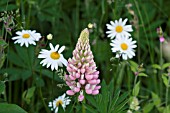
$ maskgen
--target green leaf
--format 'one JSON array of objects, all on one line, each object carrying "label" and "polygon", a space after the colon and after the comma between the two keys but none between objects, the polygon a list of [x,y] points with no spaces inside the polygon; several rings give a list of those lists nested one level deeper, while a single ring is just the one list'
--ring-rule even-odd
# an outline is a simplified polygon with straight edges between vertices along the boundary
[{"label": "green leaf", "polygon": [[96,102],[93,96],[89,95],[87,95],[86,98],[94,107],[98,107]]},{"label": "green leaf", "polygon": [[153,68],[161,70],[161,66],[160,66],[157,64],[153,64],[152,66]]},{"label": "green leaf", "polygon": [[31,77],[32,73],[31,70],[23,70],[23,73],[21,73],[22,75],[21,76],[23,81],[24,81],[30,77]]},{"label": "green leaf", "polygon": [[28,105],[31,101],[32,96],[33,97],[35,90],[36,87],[32,87],[28,89],[29,90],[24,91],[22,97],[26,102]]},{"label": "green leaf", "polygon": [[140,88],[140,80],[134,87],[132,93],[133,96],[137,96],[139,92]]},{"label": "green leaf", "polygon": [[112,108],[113,110],[119,98],[120,94],[120,90],[116,90],[114,96],[114,98],[110,100],[111,102],[110,106],[108,111],[111,112],[112,110]]},{"label": "green leaf", "polygon": [[43,87],[45,85],[44,80],[40,77],[36,75],[36,79],[35,83],[36,81],[36,86],[39,87]]},{"label": "green leaf", "polygon": [[154,104],[157,108],[160,106],[161,102],[161,100],[159,96],[153,92],[152,93],[152,97]]},{"label": "green leaf", "polygon": [[135,62],[130,60],[129,62],[130,64],[131,69],[133,72],[137,72],[138,66],[139,65]]},{"label": "green leaf", "polygon": [[146,104],[143,108],[143,113],[148,113],[153,109],[154,105],[153,103],[150,103]]},{"label": "green leaf", "polygon": [[12,113],[10,112],[15,113],[27,113],[27,112],[17,105],[13,104],[1,103],[0,104],[0,113]]},{"label": "green leaf", "polygon": [[162,65],[162,69],[164,69],[168,67],[170,67],[170,63],[166,63]]},{"label": "green leaf", "polygon": [[163,113],[170,113],[170,105],[169,105],[163,109]]},{"label": "green leaf", "polygon": [[163,81],[166,87],[168,87],[169,83],[168,78],[166,76],[162,76]]},{"label": "green leaf", "polygon": [[148,75],[144,73],[139,73],[138,76],[142,76],[147,77]]},{"label": "green leaf", "polygon": [[8,45],[4,40],[0,39],[0,49],[5,49]]},{"label": "green leaf", "polygon": [[5,89],[5,83],[2,81],[0,81],[0,95]]},{"label": "green leaf", "polygon": [[98,113],[96,109],[95,110],[92,106],[85,104],[84,103],[85,108],[89,111],[91,112],[89,113]]}]

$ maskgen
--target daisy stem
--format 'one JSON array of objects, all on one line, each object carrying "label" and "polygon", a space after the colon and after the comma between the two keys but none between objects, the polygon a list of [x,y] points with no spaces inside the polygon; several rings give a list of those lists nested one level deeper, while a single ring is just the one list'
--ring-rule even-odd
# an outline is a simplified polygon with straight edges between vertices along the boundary
[{"label": "daisy stem", "polygon": [[33,85],[35,82],[35,77],[33,73],[33,69],[32,64],[30,58],[29,51],[27,47],[27,51],[29,63],[31,71],[33,78]]},{"label": "daisy stem", "polygon": [[168,86],[166,88],[166,107],[168,106],[169,94],[168,96],[169,91],[170,79],[170,75],[168,73]]},{"label": "daisy stem", "polygon": [[[40,86],[39,90],[39,94],[42,102],[44,106],[47,113],[51,113],[50,112],[44,100],[41,88]],[[40,69],[40,78],[42,78],[42,66]]]},{"label": "daisy stem", "polygon": [[[51,96],[53,99],[54,95],[54,91],[53,87],[54,83],[54,76],[55,72],[53,70],[52,82],[52,96]],[[52,108],[54,108],[53,104],[52,103]]]},{"label": "daisy stem", "polygon": [[47,39],[45,46],[46,47],[48,43],[48,41]]}]

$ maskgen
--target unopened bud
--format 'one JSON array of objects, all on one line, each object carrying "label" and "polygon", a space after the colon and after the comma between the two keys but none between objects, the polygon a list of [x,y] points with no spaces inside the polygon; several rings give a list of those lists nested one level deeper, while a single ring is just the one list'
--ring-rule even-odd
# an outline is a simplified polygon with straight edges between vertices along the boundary
[{"label": "unopened bud", "polygon": [[47,37],[48,40],[52,40],[53,36],[52,34],[48,34]]}]

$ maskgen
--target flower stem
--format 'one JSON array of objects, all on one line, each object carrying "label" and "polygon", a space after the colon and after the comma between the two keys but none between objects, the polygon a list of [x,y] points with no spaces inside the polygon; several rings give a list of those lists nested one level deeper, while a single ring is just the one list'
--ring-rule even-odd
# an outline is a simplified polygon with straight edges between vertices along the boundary
[{"label": "flower stem", "polygon": [[85,106],[83,105],[87,102],[86,101],[84,98],[82,105],[82,113],[86,113]]},{"label": "flower stem", "polygon": [[166,108],[168,106],[169,94],[168,96],[170,82],[170,75],[168,75],[168,86],[166,88]]},{"label": "flower stem", "polygon": [[[160,88],[160,95],[162,96],[163,89],[162,91],[163,88],[162,77],[161,77],[163,72],[161,68],[159,73],[160,77],[158,78],[160,82],[160,86],[159,84]],[[160,41],[160,62],[159,63],[161,64],[159,64],[161,67],[162,68],[163,62],[162,48],[162,43]]]},{"label": "flower stem", "polygon": [[[52,99],[54,96],[54,91],[53,87],[54,83],[54,76],[55,72],[53,71],[52,84],[52,95],[51,93],[52,97],[51,95]],[[52,103],[52,108],[54,108],[53,104]]]},{"label": "flower stem", "polygon": [[[44,100],[42,92],[41,87],[39,87],[39,94],[42,102],[44,106],[47,113],[51,113],[50,112]],[[40,77],[42,80],[42,66],[40,69]]]},{"label": "flower stem", "polygon": [[137,81],[138,75],[135,75],[134,84],[133,88],[134,87],[135,87]]}]

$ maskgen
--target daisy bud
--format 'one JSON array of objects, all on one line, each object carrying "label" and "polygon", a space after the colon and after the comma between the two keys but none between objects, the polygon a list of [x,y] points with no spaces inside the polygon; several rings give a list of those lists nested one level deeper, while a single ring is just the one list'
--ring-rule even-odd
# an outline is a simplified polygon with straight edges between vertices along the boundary
[{"label": "daisy bud", "polygon": [[52,40],[53,36],[52,34],[48,34],[47,37],[48,40]]}]

